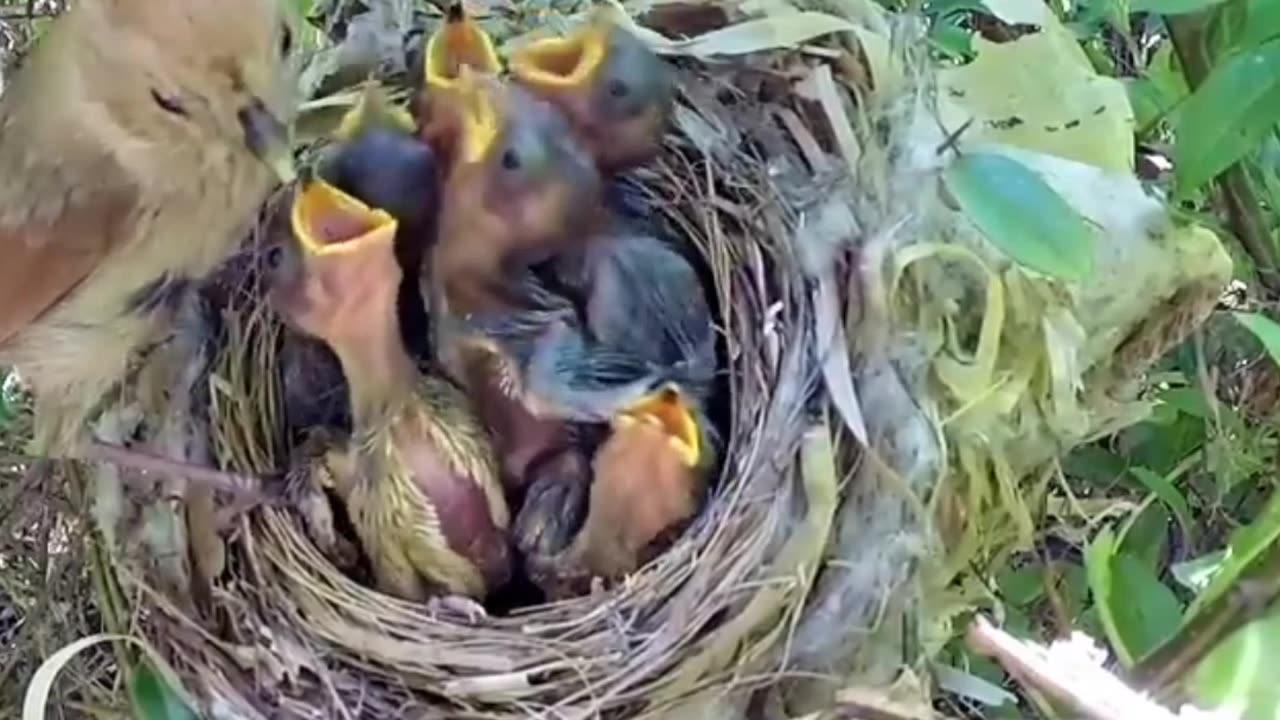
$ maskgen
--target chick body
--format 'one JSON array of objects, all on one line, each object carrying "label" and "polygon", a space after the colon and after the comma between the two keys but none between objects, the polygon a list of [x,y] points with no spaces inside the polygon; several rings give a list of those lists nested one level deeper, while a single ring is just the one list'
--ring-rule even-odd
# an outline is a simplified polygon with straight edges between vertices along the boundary
[{"label": "chick body", "polygon": [[339,358],[350,389],[352,421],[348,472],[335,474],[360,540],[371,560],[378,588],[407,599],[421,599],[434,590],[479,597],[505,581],[511,569],[506,533],[510,518],[499,481],[497,463],[487,435],[462,392],[445,379],[420,372],[403,344],[396,319],[396,289],[401,274],[391,248],[396,222],[385,212],[371,211],[357,200],[317,180],[301,197],[295,209],[295,233],[302,238],[338,237],[338,241],[304,241],[282,255],[273,274],[273,300],[293,326],[328,343]]},{"label": "chick body", "polygon": [[284,126],[279,17],[269,0],[232,0],[214,5],[200,1],[84,0],[56,20],[0,98],[0,244],[0,364],[14,365],[36,393],[35,453],[75,453],[83,424],[104,393],[123,377],[134,350],[160,337],[186,285],[207,275],[229,254],[273,184],[270,160],[287,179],[290,161]]}]

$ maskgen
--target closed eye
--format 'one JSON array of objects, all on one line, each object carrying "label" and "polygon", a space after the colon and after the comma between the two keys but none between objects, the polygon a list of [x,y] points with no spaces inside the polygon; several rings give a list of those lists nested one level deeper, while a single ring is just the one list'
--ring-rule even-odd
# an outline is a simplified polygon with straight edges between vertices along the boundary
[{"label": "closed eye", "polygon": [[163,110],[171,114],[183,117],[188,117],[189,113],[178,98],[168,96],[153,88],[149,91],[153,100]]}]

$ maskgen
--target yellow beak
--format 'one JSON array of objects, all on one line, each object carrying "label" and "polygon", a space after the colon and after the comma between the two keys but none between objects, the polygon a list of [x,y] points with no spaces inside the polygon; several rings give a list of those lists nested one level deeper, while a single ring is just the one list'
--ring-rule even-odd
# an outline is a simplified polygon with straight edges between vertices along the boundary
[{"label": "yellow beak", "polygon": [[311,179],[298,193],[291,208],[291,225],[295,236],[308,256],[320,256],[350,253],[372,245],[392,244],[397,226],[396,219],[384,210],[372,208],[321,179]]},{"label": "yellow beak", "polygon": [[444,25],[429,37],[423,57],[425,80],[429,88],[438,90],[452,88],[456,83],[463,67],[468,67],[482,73],[497,75],[502,72],[502,64],[491,37],[464,12],[461,2],[455,2],[450,7]]},{"label": "yellow beak", "polygon": [[702,454],[701,432],[693,410],[681,392],[675,385],[668,383],[652,393],[648,394],[619,413],[613,420],[614,428],[623,428],[636,423],[647,423],[659,425],[669,436],[672,447],[688,467],[694,467],[699,464]]},{"label": "yellow beak", "polygon": [[605,62],[612,26],[603,20],[597,18],[578,31],[566,37],[544,39],[529,44],[512,53],[511,68],[513,75],[530,86],[547,90],[581,88],[592,83]]}]

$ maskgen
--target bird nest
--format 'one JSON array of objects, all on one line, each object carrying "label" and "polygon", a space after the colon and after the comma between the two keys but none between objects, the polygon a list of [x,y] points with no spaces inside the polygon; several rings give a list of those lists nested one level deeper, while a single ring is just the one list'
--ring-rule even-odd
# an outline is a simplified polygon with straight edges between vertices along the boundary
[{"label": "bird nest", "polygon": [[[795,716],[843,705],[867,709],[858,687],[898,682],[919,690],[910,669],[933,653],[940,628],[922,613],[922,587],[951,584],[955,573],[938,569],[921,584],[937,529],[968,555],[935,553],[954,565],[991,552],[966,545],[980,526],[1013,510],[982,505],[1093,432],[1136,416],[1111,394],[1193,327],[1211,307],[1224,271],[1215,241],[1195,260],[1154,280],[1153,298],[1102,330],[1080,321],[1090,338],[1060,396],[1050,339],[1037,334],[1029,349],[1015,330],[1039,326],[1052,282],[1019,270],[986,243],[936,191],[946,138],[937,119],[935,71],[919,58],[920,26],[891,19],[871,3],[842,2],[843,14],[799,13],[741,24],[725,10],[693,12],[677,21],[700,27],[701,39],[667,46],[678,72],[678,106],[661,157],[628,178],[665,230],[699,257],[717,319],[725,393],[723,462],[703,509],[666,550],[624,580],[567,601],[501,610],[447,598],[414,604],[379,593],[338,569],[316,542],[335,522],[325,497],[297,492],[284,480],[293,452],[281,434],[286,380],[279,355],[282,326],[267,308],[250,268],[277,226],[265,221],[203,307],[217,335],[185,344],[186,359],[165,368],[176,411],[152,428],[150,445],[166,454],[245,476],[243,484],[281,484],[284,502],[244,504],[228,482],[175,481],[159,486],[141,517],[140,551],[127,553],[100,591],[131,607],[126,624],[154,649],[153,657],[195,707],[221,718],[440,717],[684,717]],[[985,408],[985,399],[936,382],[947,348],[936,336],[938,316],[986,288],[988,304],[975,323],[1004,322],[998,369],[1032,353],[1047,378],[1000,397],[1000,433],[985,414],[979,432],[961,432],[939,420]],[[130,547],[112,528],[121,525],[119,472],[107,467],[98,473],[99,521],[109,547]],[[991,273],[968,287],[947,254],[922,250],[932,243],[953,245]],[[1051,408],[1089,406],[1089,421],[1063,430]],[[128,413],[116,412],[98,429],[104,439],[128,437]],[[992,292],[1018,298],[993,321]],[[1119,254],[1118,266],[1151,258],[1137,250]],[[1076,297],[1068,312],[1085,319],[1089,298]]]},{"label": "bird nest", "polygon": [[[760,52],[720,65],[680,59],[678,110],[661,156],[626,179],[670,236],[681,239],[700,261],[719,329],[725,393],[723,463],[703,510],[670,547],[625,580],[573,599],[498,613],[454,598],[414,604],[382,594],[343,573],[318,547],[315,534],[334,524],[324,496],[283,493],[288,500],[240,511],[233,495],[194,482],[186,487],[187,512],[173,515],[169,533],[187,562],[159,559],[153,546],[142,562],[121,566],[126,596],[139,591],[140,630],[179,677],[191,700],[215,717],[395,717],[669,716],[692,703],[745,702],[748,689],[777,683],[786,667],[784,647],[795,630],[826,550],[836,508],[841,502],[877,505],[875,488],[841,487],[854,454],[839,423],[827,424],[828,400],[822,389],[813,279],[805,274],[799,247],[806,218],[834,195],[848,195],[850,184],[823,101],[794,94],[795,73],[821,67],[816,86],[841,108],[855,108],[848,86],[834,81],[830,65],[785,53]],[[217,339],[188,349],[207,356],[206,370],[174,372],[171,387],[191,386],[193,400],[172,436],[161,422],[154,444],[185,454],[187,460],[261,478],[287,472],[291,450],[280,432],[287,379],[282,376],[278,339],[285,330],[269,309],[249,267],[278,224],[268,223],[223,276],[251,279],[209,296]],[[894,566],[869,572],[876,584],[847,589],[836,645],[871,627],[906,573],[900,552],[871,555]],[[917,535],[909,514],[896,518],[894,531]],[[828,239],[834,251],[856,229],[850,224]]]}]

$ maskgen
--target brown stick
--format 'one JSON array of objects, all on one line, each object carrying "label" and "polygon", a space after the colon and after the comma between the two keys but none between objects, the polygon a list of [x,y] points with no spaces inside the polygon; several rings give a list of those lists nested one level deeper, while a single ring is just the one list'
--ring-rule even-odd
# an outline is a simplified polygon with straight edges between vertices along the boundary
[{"label": "brown stick", "polygon": [[254,500],[255,504],[268,501],[262,479],[257,477],[226,472],[175,460],[94,440],[85,453],[85,460],[104,462],[138,471],[145,474],[160,474],[183,477],[191,481],[205,484],[217,490]]}]

